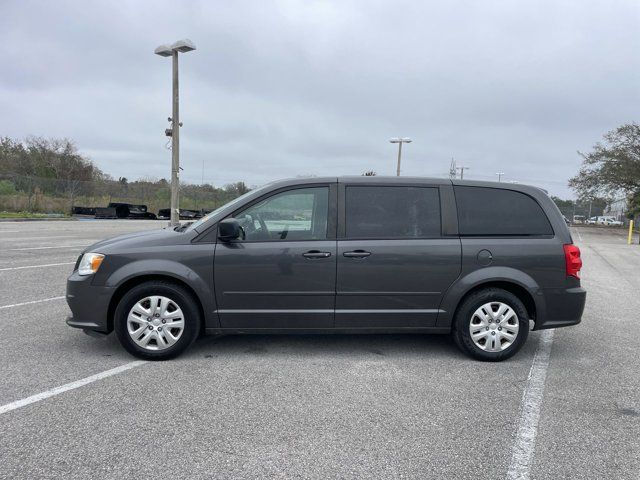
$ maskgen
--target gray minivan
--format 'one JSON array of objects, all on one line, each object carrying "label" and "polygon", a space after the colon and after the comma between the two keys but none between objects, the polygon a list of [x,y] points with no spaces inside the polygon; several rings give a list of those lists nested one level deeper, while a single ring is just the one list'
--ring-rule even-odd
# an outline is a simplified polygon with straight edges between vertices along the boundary
[{"label": "gray minivan", "polygon": [[451,333],[460,349],[478,360],[503,360],[515,354],[525,342],[532,322],[534,330],[579,324],[587,295],[580,283],[581,256],[557,207],[542,189],[523,185],[441,179],[366,176],[296,179],[276,182],[251,191],[192,224],[121,236],[93,244],[82,253],[67,284],[67,300],[73,315],[66,322],[91,334],[108,334],[114,330],[122,345],[132,354],[145,359],[168,359],[184,351],[201,334],[286,333]]}]

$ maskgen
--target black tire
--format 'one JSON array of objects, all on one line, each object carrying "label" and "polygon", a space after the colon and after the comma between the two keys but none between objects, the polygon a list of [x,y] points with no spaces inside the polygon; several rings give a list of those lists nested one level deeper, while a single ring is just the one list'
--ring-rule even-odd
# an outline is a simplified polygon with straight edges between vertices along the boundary
[{"label": "black tire", "polygon": [[[522,301],[514,294],[505,290],[497,288],[487,288],[473,293],[466,297],[459,306],[454,321],[452,334],[457,345],[462,351],[473,358],[484,361],[501,361],[511,357],[519,351],[526,341],[529,330],[529,315]],[[471,336],[470,327],[473,316],[477,309],[490,302],[501,302],[513,309],[518,318],[518,331],[514,341],[502,351],[486,351],[476,345]]]},{"label": "black tire", "polygon": [[[197,299],[186,289],[179,285],[164,281],[150,281],[135,286],[122,297],[115,310],[114,323],[114,330],[122,346],[130,353],[139,358],[147,360],[164,360],[174,358],[186,350],[196,339],[200,333],[201,317]],[[136,344],[128,333],[127,324],[127,318],[130,311],[137,302],[149,296],[161,296],[166,297],[180,307],[184,317],[184,328],[178,340],[172,345],[162,350],[155,351],[146,349]]]}]

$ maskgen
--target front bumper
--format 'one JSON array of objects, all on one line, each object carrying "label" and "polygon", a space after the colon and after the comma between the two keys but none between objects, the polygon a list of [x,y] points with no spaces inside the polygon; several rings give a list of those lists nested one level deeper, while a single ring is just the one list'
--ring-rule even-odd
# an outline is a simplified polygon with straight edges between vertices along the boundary
[{"label": "front bumper", "polygon": [[586,300],[586,291],[581,287],[574,287],[566,289],[544,289],[545,307],[545,312],[538,312],[535,324],[534,330],[548,329],[580,324]]},{"label": "front bumper", "polygon": [[110,333],[112,328],[109,324],[108,319],[108,312],[109,306],[114,290],[112,287],[92,286],[93,275],[81,276],[74,272],[67,280],[66,300],[73,314],[67,318],[66,322],[69,326],[102,333]]}]

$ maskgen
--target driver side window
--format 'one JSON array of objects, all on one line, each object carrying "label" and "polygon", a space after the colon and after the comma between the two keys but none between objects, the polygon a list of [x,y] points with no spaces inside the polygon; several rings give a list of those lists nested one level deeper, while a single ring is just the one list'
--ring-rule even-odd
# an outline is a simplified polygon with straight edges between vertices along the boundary
[{"label": "driver side window", "polygon": [[269,197],[235,215],[245,233],[245,241],[291,241],[322,240],[327,238],[328,202],[329,187],[311,187],[285,191]]}]

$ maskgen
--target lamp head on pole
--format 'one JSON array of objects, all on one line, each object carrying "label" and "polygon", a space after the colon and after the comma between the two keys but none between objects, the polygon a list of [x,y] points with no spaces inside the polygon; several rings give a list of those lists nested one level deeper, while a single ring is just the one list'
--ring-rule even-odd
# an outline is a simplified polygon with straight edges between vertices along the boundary
[{"label": "lamp head on pole", "polygon": [[171,47],[168,45],[161,45],[155,49],[154,53],[161,56],[166,57],[171,56],[173,53]]},{"label": "lamp head on pole", "polygon": [[394,137],[389,140],[390,143],[411,143],[412,141],[410,138],[406,137]]},{"label": "lamp head on pole", "polygon": [[196,47],[194,43],[188,39],[183,39],[178,41],[177,41],[171,46],[172,50],[176,50],[181,53],[185,53],[196,49]]},{"label": "lamp head on pole", "polygon": [[183,39],[177,41],[170,45],[165,44],[161,45],[155,49],[154,53],[161,56],[167,57],[173,55],[174,51],[184,53],[197,49],[194,43],[188,39]]}]

